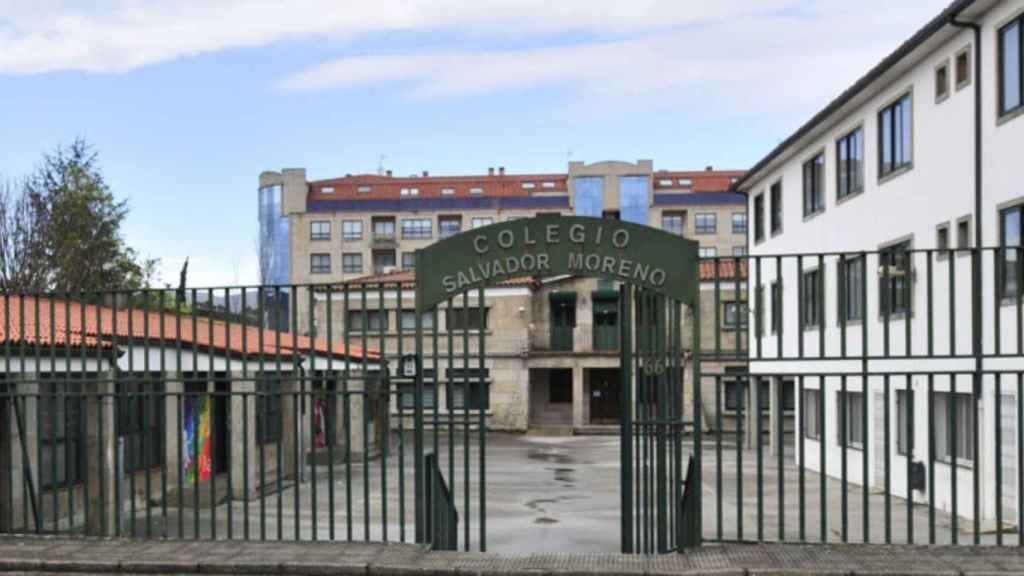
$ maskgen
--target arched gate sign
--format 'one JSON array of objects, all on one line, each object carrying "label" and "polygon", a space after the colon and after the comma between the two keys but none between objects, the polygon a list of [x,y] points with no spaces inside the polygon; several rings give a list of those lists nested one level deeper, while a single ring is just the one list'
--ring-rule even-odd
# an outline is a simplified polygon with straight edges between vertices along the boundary
[{"label": "arched gate sign", "polygon": [[[580,276],[601,278],[618,284],[620,329],[621,539],[623,552],[664,552],[679,548],[683,542],[699,542],[700,505],[684,510],[684,460],[691,460],[690,469],[700,478],[700,451],[684,454],[684,435],[690,431],[699,447],[700,410],[693,411],[690,421],[684,417],[686,370],[692,370],[691,383],[699,380],[699,355],[688,356],[683,350],[700,339],[698,256],[697,243],[658,229],[617,220],[566,216],[544,216],[489,225],[445,239],[416,252],[416,356],[421,364],[416,371],[415,420],[417,538],[422,542],[449,541],[450,535],[438,535],[459,503],[445,501],[445,492],[435,489],[444,470],[429,470],[425,432],[429,420],[423,406],[425,342],[432,336],[424,331],[424,317],[434,315],[442,307],[471,319],[470,294],[483,317],[486,287],[524,277]],[[456,361],[449,346],[448,378],[440,378],[435,351],[433,379],[437,386],[461,386],[464,398],[477,377],[482,388],[486,375],[486,330],[478,330],[471,343],[467,330],[463,332],[461,371],[454,377]],[[475,415],[465,410],[466,419],[476,416],[480,445],[477,461],[479,545],[485,550],[486,534],[486,417],[482,409]],[[469,511],[463,509],[462,536],[465,544],[470,540]],[[693,406],[700,406],[699,386],[690,386]],[[432,428],[437,451],[438,426]],[[437,344],[436,321],[432,337]],[[472,476],[465,469],[466,484]]]}]

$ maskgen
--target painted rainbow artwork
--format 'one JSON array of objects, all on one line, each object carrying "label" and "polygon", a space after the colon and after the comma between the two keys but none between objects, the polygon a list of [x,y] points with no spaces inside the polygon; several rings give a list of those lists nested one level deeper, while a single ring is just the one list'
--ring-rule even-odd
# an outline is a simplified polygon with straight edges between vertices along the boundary
[{"label": "painted rainbow artwork", "polygon": [[187,482],[194,485],[198,482],[209,480],[212,472],[210,433],[210,404],[209,397],[204,394],[195,396],[187,396],[185,400],[185,428],[182,448],[183,452],[184,477]]}]

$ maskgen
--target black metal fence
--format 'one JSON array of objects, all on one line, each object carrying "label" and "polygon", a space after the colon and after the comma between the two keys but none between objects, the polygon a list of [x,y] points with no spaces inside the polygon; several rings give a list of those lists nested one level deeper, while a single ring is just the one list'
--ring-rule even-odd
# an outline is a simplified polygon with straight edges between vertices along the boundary
[{"label": "black metal fence", "polygon": [[[703,343],[704,365],[748,356],[748,372],[707,369],[701,374],[702,407],[710,436],[702,444],[705,489],[703,534],[707,541],[877,542],[1024,545],[1022,493],[1024,409],[1024,325],[1020,247],[914,250],[908,240],[874,251],[769,255],[718,259],[733,264],[745,278],[746,320],[729,328],[741,331],[747,346],[726,347],[706,338]],[[723,329],[720,294],[736,280],[714,278],[715,328]]]},{"label": "black metal fence", "polygon": [[445,480],[436,455],[431,453],[426,455],[425,473],[427,498],[425,500],[426,509],[425,516],[427,523],[426,531],[433,550],[458,550],[458,513],[453,499]]},{"label": "black metal fence", "polygon": [[473,326],[451,324],[438,338],[438,310],[428,315],[435,328],[423,353],[424,391],[400,370],[400,359],[413,351],[414,332],[408,328],[413,292],[403,283],[331,286],[303,285],[63,294],[0,294],[0,532],[15,532],[204,539],[430,541],[417,518],[440,492],[427,492],[416,477],[424,465],[424,447],[433,445],[437,468],[447,469],[449,501],[464,505],[463,534],[449,533],[445,546],[480,544],[470,538],[470,502],[485,499],[483,476],[486,404],[472,390],[483,385],[477,348],[469,345]]}]

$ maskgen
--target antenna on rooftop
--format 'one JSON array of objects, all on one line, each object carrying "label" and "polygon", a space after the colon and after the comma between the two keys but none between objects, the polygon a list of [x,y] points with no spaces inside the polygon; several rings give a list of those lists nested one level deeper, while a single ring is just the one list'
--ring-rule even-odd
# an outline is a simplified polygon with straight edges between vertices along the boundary
[{"label": "antenna on rooftop", "polygon": [[379,160],[377,170],[377,175],[383,176],[385,174],[384,161],[389,157],[383,153],[379,155]]}]

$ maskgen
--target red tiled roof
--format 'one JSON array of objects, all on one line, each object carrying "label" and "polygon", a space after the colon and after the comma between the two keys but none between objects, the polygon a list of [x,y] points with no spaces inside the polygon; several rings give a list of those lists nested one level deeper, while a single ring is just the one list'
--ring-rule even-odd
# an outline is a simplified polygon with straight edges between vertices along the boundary
[{"label": "red tiled roof", "polygon": [[[406,197],[428,198],[451,197],[493,197],[528,196],[539,193],[567,193],[567,174],[506,175],[398,177],[374,175],[357,175],[311,182],[308,197],[310,201],[338,199],[392,199]],[[417,188],[416,196],[401,196],[402,188]],[[481,188],[483,193],[470,193],[470,188]],[[366,192],[359,192],[360,186],[367,186],[371,189]],[[442,194],[442,189],[453,189],[452,194]],[[334,192],[324,192],[324,188],[331,188]],[[550,183],[547,188],[543,183]]]},{"label": "red tiled roof", "polygon": [[[343,282],[343,284],[363,286],[370,285],[381,285],[384,287],[402,285],[403,289],[407,287],[411,288],[415,286],[415,272],[411,270],[400,270],[391,273],[376,275],[372,275],[356,278]],[[527,276],[513,278],[497,283],[496,286],[501,287],[535,287],[540,285],[536,278]]]},{"label": "red tiled roof", "polygon": [[[745,171],[731,170],[718,170],[706,171],[657,171],[652,174],[652,183],[654,191],[722,192],[730,191],[734,178],[738,179],[744,175]],[[689,179],[691,183],[690,187],[686,188],[678,182],[683,179]],[[662,180],[672,180],[671,184],[662,182]]]},{"label": "red tiled roof", "polygon": [[[715,280],[715,264],[718,263],[718,278],[720,281],[735,280],[737,267],[735,259],[723,258],[718,260],[711,259],[701,260],[699,264],[699,268],[700,280],[710,282]],[[740,257],[739,266],[740,279],[743,280],[747,277],[748,264],[745,258]]]},{"label": "red tiled roof", "polygon": [[378,352],[336,343],[329,349],[324,340],[266,330],[236,322],[212,321],[197,317],[194,326],[191,315],[177,315],[165,312],[137,310],[116,310],[108,306],[86,305],[84,327],[82,320],[82,304],[52,298],[12,295],[0,297],[0,344],[58,346],[84,346],[92,348],[110,349],[120,342],[139,343],[164,341],[165,345],[179,341],[184,346],[224,353],[248,356],[260,354],[289,356],[313,353],[328,354],[341,358],[378,359]]},{"label": "red tiled roof", "polygon": [[[313,201],[339,199],[393,199],[405,197],[433,198],[444,197],[497,197],[541,195],[547,193],[564,194],[568,192],[568,175],[564,173],[551,174],[511,174],[444,176],[420,176],[398,177],[371,174],[355,175],[309,182],[308,200]],[[679,183],[679,179],[691,179],[691,186],[685,191],[700,192],[724,192],[729,190],[734,178],[742,177],[745,172],[737,170],[672,171],[663,170],[652,173],[652,183],[654,191],[685,190]],[[401,196],[402,188],[419,190],[415,196]],[[470,188],[482,188],[483,194],[470,194]],[[674,180],[672,185],[662,184],[660,180]],[[446,187],[454,191],[450,194],[441,194]],[[359,187],[369,187],[369,191],[360,192]],[[331,188],[334,192],[323,192]]]}]

